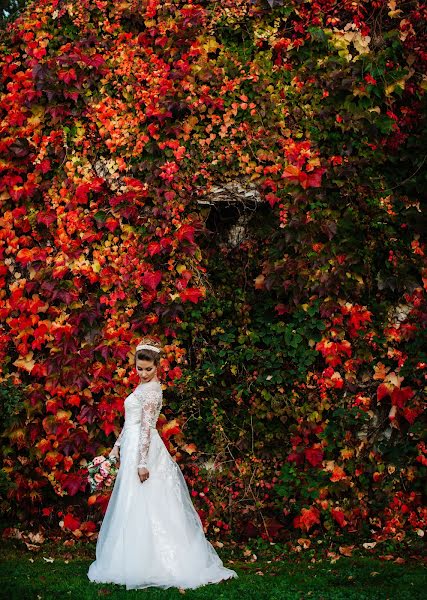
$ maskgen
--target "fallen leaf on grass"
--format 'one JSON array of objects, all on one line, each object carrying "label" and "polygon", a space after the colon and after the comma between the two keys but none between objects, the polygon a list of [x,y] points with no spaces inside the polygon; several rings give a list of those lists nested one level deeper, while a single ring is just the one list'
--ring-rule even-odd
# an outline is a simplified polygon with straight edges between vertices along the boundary
[{"label": "fallen leaf on grass", "polygon": [[339,549],[340,553],[345,556],[351,557],[352,556],[352,552],[354,548],[354,545],[350,545],[352,546],[340,546]]},{"label": "fallen leaf on grass", "polygon": [[54,561],[54,559],[50,557],[49,558],[43,557],[43,560],[47,561],[45,562],[53,563]]},{"label": "fallen leaf on grass", "polygon": [[381,574],[378,572],[373,571],[375,572],[371,572],[370,575],[373,576]]},{"label": "fallen leaf on grass", "polygon": [[32,543],[36,544],[40,544],[44,542],[45,540],[45,538],[40,532],[36,533],[31,533],[31,531],[28,535],[28,537]]},{"label": "fallen leaf on grass", "polygon": [[13,538],[20,539],[22,538],[22,532],[17,528],[5,528],[3,532],[2,537],[5,539]]},{"label": "fallen leaf on grass", "polygon": [[40,546],[38,545],[32,544],[23,540],[28,550],[32,551],[36,551],[40,549]]},{"label": "fallen leaf on grass", "polygon": [[327,558],[330,558],[330,563],[333,564],[339,559],[341,558],[339,555],[334,552],[330,551],[327,551]]}]

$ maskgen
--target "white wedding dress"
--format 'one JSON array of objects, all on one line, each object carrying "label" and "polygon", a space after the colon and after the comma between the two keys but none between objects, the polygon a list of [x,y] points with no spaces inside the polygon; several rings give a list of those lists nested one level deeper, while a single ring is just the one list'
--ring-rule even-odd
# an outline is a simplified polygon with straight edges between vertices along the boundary
[{"label": "white wedding dress", "polygon": [[[88,577],[92,582],[124,584],[127,590],[145,588],[152,586],[165,589],[171,587],[192,589],[238,576],[236,572],[225,567],[211,544],[205,537],[201,520],[193,505],[186,482],[179,466],[171,457],[155,426],[162,406],[162,389],[159,381],[153,380],[139,385],[125,400],[125,423],[116,444],[120,446],[120,465],[98,537],[96,548],[96,560],[89,566]],[[149,471],[149,477],[142,483],[139,478],[137,468],[145,465]]]}]

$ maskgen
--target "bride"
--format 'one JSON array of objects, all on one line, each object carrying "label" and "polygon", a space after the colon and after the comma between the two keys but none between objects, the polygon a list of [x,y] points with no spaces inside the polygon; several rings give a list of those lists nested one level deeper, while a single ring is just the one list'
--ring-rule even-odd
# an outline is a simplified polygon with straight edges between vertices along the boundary
[{"label": "bride", "polygon": [[157,373],[161,348],[154,340],[136,346],[135,365],[141,382],[125,400],[125,424],[109,456],[120,456],[120,465],[97,540],[96,559],[89,567],[88,578],[96,583],[113,583],[125,585],[127,590],[146,588],[152,586],[165,589],[171,587],[194,589],[203,585],[238,577],[236,572],[225,567],[211,544],[205,537],[201,520],[192,503],[186,482],[179,466],[171,457],[155,426],[162,406],[162,389]]}]

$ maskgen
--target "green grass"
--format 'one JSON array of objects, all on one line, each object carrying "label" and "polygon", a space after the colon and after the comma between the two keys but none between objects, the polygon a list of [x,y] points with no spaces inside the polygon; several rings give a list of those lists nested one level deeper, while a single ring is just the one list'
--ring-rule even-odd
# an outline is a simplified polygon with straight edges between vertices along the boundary
[{"label": "green grass", "polygon": [[425,566],[413,560],[403,564],[366,557],[343,557],[333,563],[328,560],[312,563],[309,558],[299,555],[278,562],[261,558],[252,564],[240,560],[227,561],[225,551],[220,553],[225,565],[236,570],[240,578],[206,586],[195,590],[178,591],[175,587],[167,590],[151,588],[140,590],[126,590],[125,586],[106,584],[94,584],[87,579],[87,570],[94,557],[94,545],[66,548],[45,543],[38,552],[29,552],[21,542],[6,539],[2,544],[0,559],[0,597],[12,600],[52,600],[60,597],[83,600],[107,597],[130,600],[142,597],[168,599],[187,597],[193,599],[241,599],[292,600],[296,599],[339,600],[385,600],[424,599],[427,586]]}]

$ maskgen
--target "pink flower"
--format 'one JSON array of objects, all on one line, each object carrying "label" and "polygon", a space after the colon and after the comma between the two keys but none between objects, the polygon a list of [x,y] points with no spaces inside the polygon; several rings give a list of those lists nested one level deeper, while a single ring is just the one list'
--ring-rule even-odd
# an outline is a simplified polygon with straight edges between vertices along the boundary
[{"label": "pink flower", "polygon": [[97,465],[101,463],[105,460],[105,457],[101,456],[98,456],[94,458],[93,463],[95,465]]},{"label": "pink flower", "polygon": [[110,476],[106,478],[105,483],[106,486],[111,486],[112,482],[113,481],[111,477]]},{"label": "pink flower", "polygon": [[95,481],[98,483],[99,483],[103,481],[103,476],[98,473],[97,472],[94,476]]}]

